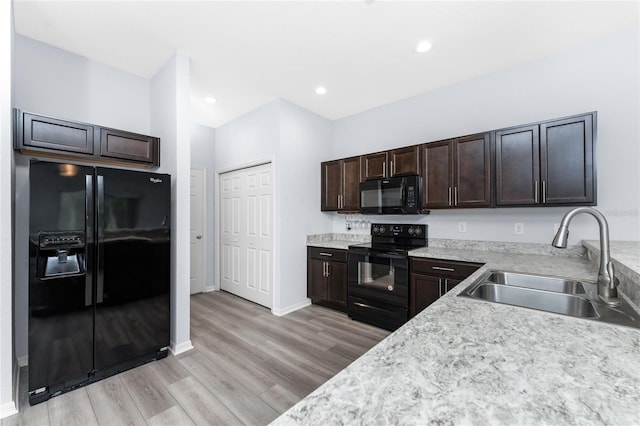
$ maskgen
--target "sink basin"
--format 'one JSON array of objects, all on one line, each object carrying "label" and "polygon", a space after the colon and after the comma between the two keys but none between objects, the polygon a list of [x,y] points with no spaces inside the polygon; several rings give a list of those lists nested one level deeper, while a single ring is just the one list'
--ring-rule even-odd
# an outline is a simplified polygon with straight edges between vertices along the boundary
[{"label": "sink basin", "polygon": [[493,283],[525,288],[570,294],[586,294],[586,290],[581,282],[560,278],[500,271],[494,271],[487,277],[486,281]]},{"label": "sink basin", "polygon": [[495,270],[489,270],[482,275],[461,292],[458,296],[496,303],[504,304],[591,320],[633,327],[640,328],[640,314],[634,310],[624,301],[620,307],[611,307],[602,302],[597,295],[597,285],[593,283],[562,278]]},{"label": "sink basin", "polygon": [[478,285],[469,295],[472,297],[489,301],[494,302],[518,306],[577,317],[584,318],[594,318],[599,316],[590,300],[568,294],[518,287],[492,283]]}]

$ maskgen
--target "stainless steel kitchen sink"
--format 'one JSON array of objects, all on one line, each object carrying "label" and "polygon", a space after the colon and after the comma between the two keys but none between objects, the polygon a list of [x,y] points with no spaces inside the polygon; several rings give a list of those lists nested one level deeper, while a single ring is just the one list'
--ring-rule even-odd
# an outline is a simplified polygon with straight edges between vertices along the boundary
[{"label": "stainless steel kitchen sink", "polygon": [[553,277],[524,274],[502,271],[494,271],[487,277],[486,281],[493,283],[525,288],[532,289],[569,294],[584,294],[587,292],[581,282],[567,279]]},{"label": "stainless steel kitchen sink", "polygon": [[486,272],[461,292],[459,296],[496,303],[504,304],[580,318],[633,327],[640,328],[640,315],[636,312],[624,301],[621,306],[612,307],[600,301],[597,295],[597,285],[593,283],[562,278],[495,270],[491,270]]}]

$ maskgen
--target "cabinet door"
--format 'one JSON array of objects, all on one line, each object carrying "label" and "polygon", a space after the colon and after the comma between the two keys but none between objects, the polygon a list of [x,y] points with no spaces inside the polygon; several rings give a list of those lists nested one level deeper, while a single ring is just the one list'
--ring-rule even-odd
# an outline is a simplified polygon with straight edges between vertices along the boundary
[{"label": "cabinet door", "polygon": [[[94,150],[94,127],[87,124],[79,123],[34,115],[32,114],[22,113],[22,136],[18,142],[19,149],[27,149],[34,148],[42,150],[61,151],[86,154],[93,154]],[[16,114],[20,114],[19,110]]]},{"label": "cabinet door", "polygon": [[341,165],[339,160],[321,163],[321,176],[322,180],[321,185],[321,211],[337,211],[339,207],[339,198],[341,195],[342,180]]},{"label": "cabinet door", "polygon": [[410,293],[410,317],[414,316],[420,312],[440,297],[441,287],[442,282],[441,277],[415,274],[411,274]]},{"label": "cabinet door", "polygon": [[490,163],[490,133],[476,135],[458,139],[455,140],[454,161],[454,206],[459,207],[485,207],[491,205],[490,178],[491,174]]},{"label": "cabinet door", "polygon": [[444,141],[425,144],[421,146],[422,158],[422,169],[423,185],[422,204],[423,208],[447,208],[452,206],[452,181],[453,177],[452,164],[452,144],[448,141]]},{"label": "cabinet door", "polygon": [[332,303],[338,307],[346,309],[347,303],[347,268],[346,263],[338,262],[327,262],[328,266],[327,291],[327,301]]},{"label": "cabinet door", "polygon": [[361,168],[364,181],[365,180],[373,179],[384,178],[388,177],[386,167],[387,169],[387,152],[383,152],[379,153],[375,153],[361,156]]},{"label": "cabinet door", "polygon": [[420,162],[419,160],[420,146],[411,146],[409,147],[392,150],[388,152],[390,175],[392,177],[397,176],[420,175]]},{"label": "cabinet door", "polygon": [[343,187],[341,208],[344,210],[358,210],[360,207],[360,192],[359,188],[360,178],[360,157],[353,157],[342,160],[342,167]]},{"label": "cabinet door", "polygon": [[327,294],[326,274],[328,262],[317,259],[308,259],[307,284],[307,296],[314,301],[322,301],[326,300]]},{"label": "cabinet door", "polygon": [[495,132],[496,186],[496,205],[531,205],[538,204],[540,200],[539,194],[540,188],[539,177],[540,173],[539,150],[539,125],[522,127]]},{"label": "cabinet door", "polygon": [[540,149],[542,189],[542,203],[547,204],[595,204],[594,166],[593,151],[593,114],[547,122],[540,125],[540,131],[541,145]]},{"label": "cabinet door", "polygon": [[442,287],[442,295],[443,295],[449,291],[461,282],[463,281],[461,280],[453,279],[449,278],[445,278]]},{"label": "cabinet door", "polygon": [[159,166],[159,142],[158,138],[112,129],[101,128],[100,131],[100,153],[102,157],[107,157],[154,164]]}]

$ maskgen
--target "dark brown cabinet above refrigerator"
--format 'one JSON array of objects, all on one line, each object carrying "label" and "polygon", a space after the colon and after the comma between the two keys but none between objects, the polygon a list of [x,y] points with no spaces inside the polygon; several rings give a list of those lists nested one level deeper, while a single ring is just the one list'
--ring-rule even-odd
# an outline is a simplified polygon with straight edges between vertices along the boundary
[{"label": "dark brown cabinet above refrigerator", "polygon": [[25,154],[35,155],[65,159],[101,163],[120,164],[136,167],[153,168],[159,166],[160,138],[84,123],[43,116],[30,113],[15,109],[14,114],[15,131],[14,140],[14,148]]}]

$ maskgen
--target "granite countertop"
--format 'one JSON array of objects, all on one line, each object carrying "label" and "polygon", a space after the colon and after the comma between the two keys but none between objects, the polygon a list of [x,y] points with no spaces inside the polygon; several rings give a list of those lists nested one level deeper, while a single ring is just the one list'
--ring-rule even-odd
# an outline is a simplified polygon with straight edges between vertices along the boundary
[{"label": "granite countertop", "polygon": [[[586,256],[563,257],[546,254],[520,254],[434,247],[412,251],[413,256],[463,260],[486,263],[483,267],[273,422],[280,425],[392,424],[638,424],[640,412],[640,330],[492,303],[457,297],[458,293],[489,268],[493,268],[594,280],[598,265]],[[613,259],[630,270],[631,285],[640,286],[640,273],[633,274],[635,261],[640,262],[640,243],[611,243]]]}]

